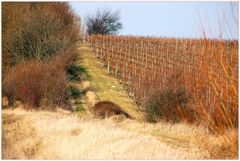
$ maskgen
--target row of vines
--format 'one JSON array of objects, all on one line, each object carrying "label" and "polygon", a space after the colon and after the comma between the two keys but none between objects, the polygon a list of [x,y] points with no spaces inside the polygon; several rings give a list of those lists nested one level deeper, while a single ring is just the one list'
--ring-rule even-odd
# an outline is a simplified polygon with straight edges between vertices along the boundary
[{"label": "row of vines", "polygon": [[141,105],[148,96],[160,89],[172,88],[174,89],[183,88],[190,93],[191,101],[191,106],[195,109],[195,113],[203,112],[207,113],[206,117],[213,115],[216,117],[228,116],[224,119],[232,119],[224,121],[229,125],[236,126],[238,113],[238,53],[238,41],[227,41],[200,39],[185,39],[163,38],[145,37],[102,35],[94,35],[87,38],[87,39],[97,57],[101,59],[104,64],[107,68],[108,72],[112,74],[122,82],[130,95]]}]

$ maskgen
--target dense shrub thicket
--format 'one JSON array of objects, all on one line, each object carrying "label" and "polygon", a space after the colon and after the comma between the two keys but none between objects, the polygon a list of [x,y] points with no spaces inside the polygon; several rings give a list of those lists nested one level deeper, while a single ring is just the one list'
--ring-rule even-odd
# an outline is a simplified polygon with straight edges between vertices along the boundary
[{"label": "dense shrub thicket", "polygon": [[29,61],[24,64],[18,64],[10,69],[3,81],[3,92],[9,99],[10,104],[14,106],[14,102],[17,100],[21,100],[24,103],[26,103],[34,107],[37,107],[41,105],[51,105],[51,107],[55,107],[52,105],[66,105],[69,96],[68,91],[67,81],[68,81],[64,68],[71,64],[71,59],[72,55],[68,54],[60,55],[56,56],[53,60],[48,62],[42,63],[35,59]]},{"label": "dense shrub thicket", "polygon": [[71,48],[73,48],[79,38],[79,20],[74,14],[67,3],[3,3],[2,10],[2,20],[3,46],[4,67],[7,67],[4,65],[11,66],[20,63],[25,63],[27,60],[35,58],[40,61],[51,58],[55,55],[59,53],[63,53],[67,52]]},{"label": "dense shrub thicket", "polygon": [[2,50],[3,60],[2,64],[3,70],[3,95],[7,96],[11,104],[17,99],[36,107],[40,105],[40,100],[47,100],[46,102],[53,104],[60,104],[66,102],[67,98],[67,79],[65,71],[71,64],[74,52],[76,52],[77,43],[80,37],[80,20],[74,13],[67,3],[51,2],[53,3],[38,3],[34,2],[28,3],[14,3],[2,3],[2,33],[3,37]]}]

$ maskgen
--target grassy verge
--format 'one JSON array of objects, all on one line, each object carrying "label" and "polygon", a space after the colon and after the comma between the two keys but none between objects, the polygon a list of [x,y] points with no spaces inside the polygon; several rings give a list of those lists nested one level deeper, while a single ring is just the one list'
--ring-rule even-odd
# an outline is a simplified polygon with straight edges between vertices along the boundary
[{"label": "grassy verge", "polygon": [[142,113],[138,112],[137,111],[137,106],[134,101],[133,99],[129,98],[129,96],[124,91],[122,86],[118,83],[116,78],[113,77],[108,74],[106,69],[102,67],[101,66],[101,62],[95,58],[94,54],[89,47],[85,46],[80,46],[79,49],[79,57],[78,61],[75,62],[80,65],[81,65],[82,68],[87,69],[88,77],[88,78],[91,82],[95,92],[98,97],[99,100],[105,100],[113,102],[119,106],[133,117],[137,119],[143,119],[143,117]]}]

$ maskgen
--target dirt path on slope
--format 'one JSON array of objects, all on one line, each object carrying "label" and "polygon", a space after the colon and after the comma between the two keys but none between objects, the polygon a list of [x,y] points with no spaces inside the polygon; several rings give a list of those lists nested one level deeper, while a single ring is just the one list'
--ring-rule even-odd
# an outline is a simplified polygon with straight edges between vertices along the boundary
[{"label": "dirt path on slope", "polygon": [[[78,61],[74,62],[76,63],[85,69],[87,73],[89,81],[90,81],[98,100],[101,101],[109,101],[113,102],[118,105],[131,116],[136,119],[141,120],[143,119],[143,114],[140,112],[138,112],[137,107],[133,99],[129,97],[122,87],[118,82],[117,79],[107,73],[107,70],[101,66],[101,62],[96,58],[94,54],[89,47],[88,47],[84,45],[79,47],[79,54],[77,58]],[[95,102],[96,100],[94,99],[92,100],[89,101]]]},{"label": "dirt path on slope", "polygon": [[[122,119],[118,117],[112,117],[102,120],[98,119],[80,118],[77,115],[69,113],[53,112],[32,112],[19,109],[13,110],[3,110],[2,114],[3,122],[3,159],[201,159],[208,158],[208,153],[205,151],[196,147],[194,143],[194,138],[192,131],[200,129],[180,125],[173,127],[171,125],[163,124],[153,125],[137,122],[136,120]],[[168,138],[177,134],[183,138],[187,139],[187,143],[181,143],[182,139],[176,140],[171,140]],[[185,146],[174,146],[177,143]],[[162,135],[157,135],[156,131],[159,131]],[[142,131],[144,129],[147,131]]]}]

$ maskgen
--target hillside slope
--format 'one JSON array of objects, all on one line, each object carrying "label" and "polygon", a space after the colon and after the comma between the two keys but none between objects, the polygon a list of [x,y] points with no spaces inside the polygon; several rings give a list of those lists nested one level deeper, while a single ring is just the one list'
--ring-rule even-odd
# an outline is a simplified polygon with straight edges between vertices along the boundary
[{"label": "hillside slope", "polygon": [[[88,77],[88,81],[90,81],[99,100],[109,100],[119,105],[127,112],[136,119],[131,120],[121,116],[114,116],[107,119],[100,119],[94,118],[86,113],[84,118],[78,112],[74,113],[58,109],[56,112],[38,111],[26,111],[21,108],[11,109],[3,109],[2,114],[2,158],[5,159],[184,159],[235,158],[236,160],[237,155],[231,151],[235,142],[229,139],[227,143],[223,136],[216,136],[212,135],[204,128],[183,123],[173,124],[164,122],[160,122],[155,124],[145,123],[142,119],[143,117],[141,113],[137,112],[134,102],[123,90],[121,86],[117,83],[116,79],[108,75],[106,70],[100,67],[101,65],[89,48],[82,45],[79,49],[79,54],[75,63],[86,70]],[[239,133],[230,131],[227,136],[237,135]],[[80,82],[75,82],[76,86]]]}]

